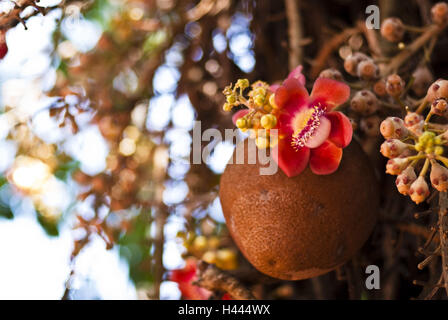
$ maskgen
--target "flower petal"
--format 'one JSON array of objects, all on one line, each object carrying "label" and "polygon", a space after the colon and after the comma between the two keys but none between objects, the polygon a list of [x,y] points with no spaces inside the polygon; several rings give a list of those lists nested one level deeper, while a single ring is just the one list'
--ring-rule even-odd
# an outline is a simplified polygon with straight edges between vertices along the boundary
[{"label": "flower petal", "polygon": [[287,79],[293,78],[298,79],[300,83],[304,86],[305,86],[306,81],[305,77],[302,73],[303,66],[301,65],[299,65],[290,72]]},{"label": "flower petal", "polygon": [[249,111],[249,109],[244,109],[237,111],[232,117],[232,121],[234,125],[236,125],[236,121],[240,118],[246,115]]},{"label": "flower petal", "polygon": [[287,107],[291,109],[298,110],[304,105],[308,98],[308,93],[305,87],[301,84],[299,80],[295,78],[290,78],[285,80],[281,86],[276,90],[275,95],[275,102],[280,109]]},{"label": "flower petal", "polygon": [[344,148],[349,145],[352,139],[353,131],[352,125],[350,121],[343,113],[339,112],[331,112],[326,114],[326,117],[330,120],[331,124],[331,130],[328,139],[335,144],[338,148]]},{"label": "flower petal", "polygon": [[319,126],[316,129],[313,135],[306,141],[305,146],[312,149],[312,148],[316,148],[326,141],[330,134],[332,125],[330,121],[330,120],[325,117],[321,117]]},{"label": "flower petal", "polygon": [[339,105],[347,101],[350,95],[350,87],[344,83],[332,79],[326,78],[318,78],[315,82],[311,94],[311,99],[324,102],[328,104],[328,110],[330,110],[334,107]]},{"label": "flower petal", "polygon": [[291,137],[289,136],[283,139],[279,139],[279,143],[272,149],[274,159],[278,165],[282,170],[288,177],[293,177],[297,175],[303,171],[306,167],[309,159],[310,151],[307,147],[303,147],[296,151],[291,144]]},{"label": "flower petal", "polygon": [[338,147],[331,142],[327,140],[322,145],[315,149],[311,149],[310,162],[310,168],[312,172],[318,175],[327,175],[332,173],[336,171],[342,158],[342,149]]}]

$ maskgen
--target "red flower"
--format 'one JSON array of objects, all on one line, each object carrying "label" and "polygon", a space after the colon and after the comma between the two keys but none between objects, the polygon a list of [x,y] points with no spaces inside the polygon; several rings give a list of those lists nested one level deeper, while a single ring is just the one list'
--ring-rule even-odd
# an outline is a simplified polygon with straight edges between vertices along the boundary
[{"label": "red flower", "polygon": [[192,284],[197,278],[196,271],[197,273],[197,265],[195,259],[187,259],[185,267],[182,269],[174,270],[171,272],[170,279],[172,281],[177,282],[180,291],[184,299],[195,300],[205,300],[209,298],[211,294],[211,292],[203,288],[196,286]]},{"label": "red flower", "polygon": [[297,175],[306,168],[308,162],[313,173],[322,175],[330,174],[336,171],[342,158],[342,149],[350,143],[352,138],[352,127],[348,118],[343,113],[330,111],[335,107],[345,102],[349,98],[350,90],[346,84],[328,78],[317,78],[310,96],[299,78],[290,76],[275,92],[275,102],[279,110],[278,121],[279,141],[276,147],[278,151],[273,153],[280,168],[290,177]]},{"label": "red flower", "polygon": [[5,33],[4,31],[0,31],[0,60],[4,58],[6,55],[8,51],[8,48],[6,42]]}]

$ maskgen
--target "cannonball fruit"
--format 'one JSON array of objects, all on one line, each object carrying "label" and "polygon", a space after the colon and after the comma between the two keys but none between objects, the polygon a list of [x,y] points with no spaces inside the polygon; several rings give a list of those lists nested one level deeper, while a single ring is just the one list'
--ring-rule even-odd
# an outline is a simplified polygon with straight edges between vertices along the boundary
[{"label": "cannonball fruit", "polygon": [[220,198],[223,211],[230,234],[243,254],[252,265],[260,271],[272,277],[289,280],[297,280],[315,277],[333,270],[347,261],[358,251],[368,238],[375,224],[379,203],[378,185],[368,159],[357,142],[353,141],[343,152],[343,156],[340,166],[336,172],[330,175],[316,175],[308,168],[295,177],[288,178],[280,168],[274,175],[260,175],[260,168],[268,166],[259,163],[248,164],[247,144],[254,142],[250,140],[244,146],[244,164],[228,164],[221,178],[220,187]]}]

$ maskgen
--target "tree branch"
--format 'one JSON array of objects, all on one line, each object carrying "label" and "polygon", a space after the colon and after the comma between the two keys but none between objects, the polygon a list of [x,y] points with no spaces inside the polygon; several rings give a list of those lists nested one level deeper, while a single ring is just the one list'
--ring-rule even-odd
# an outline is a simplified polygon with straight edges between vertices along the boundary
[{"label": "tree branch", "polygon": [[303,58],[303,54],[301,45],[300,41],[303,36],[302,27],[301,16],[299,11],[298,0],[285,0],[285,6],[288,23],[289,49],[290,47],[289,60],[289,69],[292,70],[297,66],[302,63]]},{"label": "tree branch", "polygon": [[221,270],[212,264],[208,264],[202,261],[198,267],[199,272],[197,281],[195,281],[195,285],[202,287],[211,291],[221,291],[229,293],[234,299],[241,300],[254,300],[255,298],[251,291],[241,284],[239,280],[228,273]]}]

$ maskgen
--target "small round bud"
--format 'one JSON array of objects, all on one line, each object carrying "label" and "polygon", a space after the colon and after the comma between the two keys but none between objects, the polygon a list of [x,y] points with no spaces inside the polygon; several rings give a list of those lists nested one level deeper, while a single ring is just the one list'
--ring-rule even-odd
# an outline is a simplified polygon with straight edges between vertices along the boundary
[{"label": "small round bud", "polygon": [[319,77],[323,78],[327,78],[339,81],[343,81],[343,77],[341,73],[337,69],[333,68],[329,68],[324,70],[319,74]]},{"label": "small round bud", "polygon": [[271,94],[269,98],[269,103],[273,108],[278,109],[278,107],[276,103],[275,102],[275,94]]},{"label": "small round bud", "polygon": [[271,129],[275,127],[277,123],[277,118],[273,115],[271,114],[267,114],[262,116],[260,122],[263,128],[267,129]]},{"label": "small round bud", "polygon": [[208,251],[204,253],[202,257],[202,260],[210,264],[216,264],[217,260],[216,252],[212,251]]},{"label": "small round bud", "polygon": [[217,260],[216,265],[220,268],[226,270],[232,270],[237,268],[237,256],[234,250],[230,249],[220,249],[222,250],[218,250],[216,256]]},{"label": "small round bud", "polygon": [[399,18],[393,17],[384,20],[381,26],[381,35],[386,39],[391,42],[398,42],[402,40],[405,30],[404,26],[402,22]]},{"label": "small round bud", "polygon": [[387,139],[381,146],[380,151],[382,155],[388,158],[395,158],[400,156],[404,151],[408,150],[408,146],[404,143],[401,141],[397,139]]},{"label": "small round bud", "polygon": [[440,116],[447,116],[448,106],[447,100],[443,98],[439,98],[434,101],[431,106],[431,112]]},{"label": "small round bud", "polygon": [[424,117],[419,114],[415,112],[408,112],[404,119],[404,123],[406,127],[411,127],[413,126],[421,123],[424,122]]},{"label": "small round bud", "polygon": [[232,110],[232,106],[233,108],[232,104],[231,104],[227,102],[223,105],[223,110],[227,112]]},{"label": "small round bud", "polygon": [[260,149],[265,149],[269,147],[269,139],[265,137],[261,136],[260,136],[255,139],[256,146]]},{"label": "small round bud", "polygon": [[379,69],[372,59],[368,59],[363,61],[362,61],[358,64],[357,69],[357,76],[364,80],[371,80],[377,78],[379,74]]},{"label": "small round bud", "polygon": [[248,127],[248,121],[243,117],[242,117],[236,120],[236,126],[240,129],[247,129]]},{"label": "small round bud", "polygon": [[443,2],[439,2],[432,7],[431,11],[432,21],[436,24],[440,26],[445,26],[448,22],[448,7],[447,3]]},{"label": "small round bud", "polygon": [[434,161],[430,164],[432,165],[431,170],[430,177],[431,183],[435,189],[436,189],[441,192],[444,192],[448,190],[448,169],[441,165],[435,161]]},{"label": "small round bud", "polygon": [[206,249],[207,247],[207,240],[205,236],[198,236],[194,239],[193,244],[193,248],[198,251],[202,251]]},{"label": "small round bud", "polygon": [[400,96],[403,91],[405,87],[405,83],[400,76],[396,74],[392,74],[391,76],[390,74],[386,80],[386,92],[391,96],[396,97]]},{"label": "small round bud", "polygon": [[375,115],[366,118],[362,118],[360,122],[360,130],[364,132],[367,136],[372,137],[378,137],[380,134],[379,126],[380,128],[381,119],[379,116]]},{"label": "small round bud", "polygon": [[380,131],[384,138],[387,139],[395,138],[396,139],[402,139],[406,138],[409,134],[409,132],[407,128],[406,128],[403,120],[397,117],[388,117],[381,123],[380,127]]},{"label": "small round bud", "polygon": [[351,110],[359,114],[364,115],[370,115],[374,113],[378,110],[379,106],[379,102],[377,98],[374,93],[368,90],[361,90],[356,93],[352,99],[350,105]]},{"label": "small round bud", "polygon": [[410,187],[413,182],[417,179],[414,169],[412,166],[408,166],[400,175],[397,176],[396,183],[397,188],[400,193],[404,195],[408,195],[409,193]]},{"label": "small round bud", "polygon": [[344,61],[344,68],[346,72],[356,77],[357,73],[358,64],[362,61],[369,59],[369,57],[364,54],[360,52],[355,52],[357,53],[350,54]]},{"label": "small round bud", "polygon": [[412,88],[413,92],[419,97],[424,96],[428,89],[431,84],[434,80],[433,76],[430,70],[425,66],[419,66],[413,73],[414,81],[411,88]]},{"label": "small round bud", "polygon": [[373,85],[373,90],[375,94],[381,97],[383,97],[387,95],[386,87],[386,83],[385,80],[382,79],[378,81]]},{"label": "small round bud", "polygon": [[434,149],[434,154],[437,155],[442,155],[444,152],[444,148],[441,146],[436,146]]},{"label": "small round bud", "polygon": [[430,194],[428,185],[425,180],[423,176],[419,176],[411,185],[410,189],[409,190],[409,194],[412,200],[417,204],[418,204],[424,201],[429,195]]},{"label": "small round bud", "polygon": [[236,84],[237,87],[244,89],[248,87],[249,87],[249,80],[247,79],[239,79]]},{"label": "small round bud", "polygon": [[407,158],[395,158],[389,160],[386,165],[386,173],[393,175],[397,175],[401,173],[406,167],[408,165],[409,161]]},{"label": "small round bud", "polygon": [[229,95],[226,98],[227,103],[232,104],[234,104],[236,101],[236,96],[233,94]]},{"label": "small round bud", "polygon": [[210,237],[208,241],[208,245],[210,249],[216,249],[220,246],[221,242],[219,238],[217,236],[214,236]]},{"label": "small round bud", "polygon": [[261,95],[257,95],[256,97],[255,95],[254,102],[255,104],[260,107],[264,105],[265,99],[265,97]]},{"label": "small round bud", "polygon": [[444,98],[447,99],[448,97],[448,80],[440,79],[439,79],[432,84],[427,91],[426,100],[431,103],[435,100],[440,98]]}]

